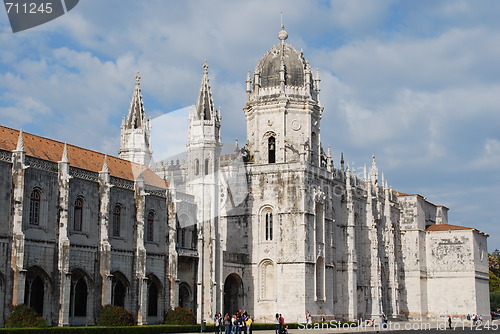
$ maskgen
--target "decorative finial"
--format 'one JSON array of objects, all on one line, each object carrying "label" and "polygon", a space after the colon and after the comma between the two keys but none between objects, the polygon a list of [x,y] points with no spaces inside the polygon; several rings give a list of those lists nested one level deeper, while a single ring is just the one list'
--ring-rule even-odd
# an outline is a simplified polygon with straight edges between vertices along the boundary
[{"label": "decorative finial", "polygon": [[236,138],[235,143],[235,151],[237,154],[240,150],[239,147],[239,143],[238,138]]},{"label": "decorative finial", "polygon": [[376,164],[375,156],[373,153],[372,158],[372,163],[371,174],[372,182],[375,184],[379,183],[378,182],[378,170]]},{"label": "decorative finial", "polygon": [[18,140],[17,144],[16,151],[24,151],[24,139],[23,132],[22,128],[19,132]]},{"label": "decorative finial", "polygon": [[64,146],[62,155],[61,162],[64,162],[65,163],[69,161],[68,158],[68,156],[67,143],[64,143]]},{"label": "decorative finial", "polygon": [[282,41],[282,44],[288,38],[288,34],[284,29],[283,18],[283,14],[281,11],[281,30],[278,34],[278,38]]},{"label": "decorative finial", "polygon": [[135,79],[135,83],[138,88],[140,85],[140,81],[141,77],[139,71],[137,71],[136,74]]},{"label": "decorative finial", "polygon": [[204,72],[207,73],[208,73],[208,70],[209,66],[206,60],[205,59],[203,66]]},{"label": "decorative finial", "polygon": [[109,168],[107,155],[104,156],[104,161],[103,166],[101,172],[109,172]]}]

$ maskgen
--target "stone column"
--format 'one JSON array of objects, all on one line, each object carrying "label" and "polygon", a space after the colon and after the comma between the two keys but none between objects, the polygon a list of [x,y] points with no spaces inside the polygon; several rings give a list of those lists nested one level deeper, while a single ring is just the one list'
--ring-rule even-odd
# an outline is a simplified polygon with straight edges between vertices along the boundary
[{"label": "stone column", "polygon": [[179,287],[180,281],[177,277],[178,263],[178,256],[176,248],[176,191],[174,187],[173,176],[170,183],[171,189],[167,191],[168,225],[168,245],[167,243],[168,251],[168,280],[170,285],[169,288],[169,298],[166,304],[171,308],[178,306],[179,294]]},{"label": "stone column", "polygon": [[24,303],[26,272],[24,268],[24,252],[25,236],[23,232],[23,212],[24,194],[25,170],[27,167],[25,164],[25,156],[23,134],[22,129],[19,133],[17,146],[12,155],[12,171],[13,193],[13,203],[12,246],[11,257],[10,262],[13,275],[12,280],[12,304],[16,305]]},{"label": "stone column", "polygon": [[382,310],[381,309],[381,277],[379,257],[379,245],[377,231],[377,225],[374,217],[373,206],[373,195],[376,199],[376,192],[372,194],[372,181],[367,181],[367,194],[366,217],[366,225],[368,229],[370,260],[370,280],[371,298],[372,300],[370,314],[372,318],[380,315]]},{"label": "stone column", "polygon": [[101,278],[101,290],[100,295],[101,301],[101,305],[111,304],[112,281],[111,268],[111,246],[109,242],[109,222],[110,200],[110,190],[112,186],[110,182],[110,177],[107,156],[105,156],[102,170],[99,173],[99,197],[100,201],[99,216],[99,241],[100,239],[99,248],[99,271]]},{"label": "stone column", "polygon": [[135,243],[134,276],[135,288],[131,290],[137,292],[136,301],[136,318],[138,326],[147,324],[147,288],[144,287],[146,278],[146,251],[144,243],[144,228],[145,198],[146,194],[144,190],[144,181],[142,173],[135,182],[135,193],[134,195],[135,199],[136,213]]},{"label": "stone column", "polygon": [[58,254],[59,291],[59,303],[58,326],[69,326],[69,313],[70,297],[71,275],[69,271],[69,264],[70,242],[68,236],[68,229],[69,219],[68,215],[69,207],[69,181],[71,177],[69,173],[69,164],[68,157],[67,146],[65,143],[61,160],[58,165],[59,207]]},{"label": "stone column", "polygon": [[397,309],[398,293],[398,277],[397,262],[395,258],[395,244],[394,240],[396,237],[394,233],[395,229],[394,224],[391,218],[391,208],[393,204],[390,201],[390,191],[386,184],[384,189],[385,195],[384,216],[386,228],[385,231],[385,237],[387,245],[387,253],[389,265],[389,285],[391,293],[389,297],[391,307],[390,314],[395,317],[399,314],[399,310]]},{"label": "stone column", "polygon": [[346,192],[347,202],[348,218],[346,230],[347,230],[347,281],[348,308],[347,312],[348,320],[355,320],[357,317],[357,262],[356,241],[355,228],[354,205],[352,195],[351,176],[349,166],[346,171]]}]

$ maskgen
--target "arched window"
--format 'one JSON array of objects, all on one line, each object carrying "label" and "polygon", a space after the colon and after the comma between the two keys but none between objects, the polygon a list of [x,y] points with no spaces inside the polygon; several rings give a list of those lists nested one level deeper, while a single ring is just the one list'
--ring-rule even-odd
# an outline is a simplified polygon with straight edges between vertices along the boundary
[{"label": "arched window", "polygon": [[87,314],[87,304],[88,288],[84,278],[80,276],[80,278],[72,282],[70,292],[70,316],[81,317],[85,317]]},{"label": "arched window", "polygon": [[112,299],[112,305],[116,306],[125,307],[125,300],[126,290],[125,286],[121,280],[119,279],[113,278]]},{"label": "arched window", "polygon": [[267,241],[273,240],[273,216],[271,212],[266,212],[265,215],[265,240],[269,240]]},{"label": "arched window", "polygon": [[37,275],[32,278],[26,279],[25,288],[25,297],[24,304],[25,304],[31,307],[41,316],[43,316],[44,296],[45,292],[45,288],[43,280],[40,276]]},{"label": "arched window", "polygon": [[205,175],[208,175],[209,173],[209,159],[207,159],[209,158],[205,159]]},{"label": "arched window", "polygon": [[152,211],[151,210],[148,214],[147,218],[146,227],[146,231],[147,241],[153,241],[154,237],[154,212]]},{"label": "arched window", "polygon": [[82,227],[83,209],[83,199],[82,197],[78,197],[75,201],[74,206],[74,230],[77,231],[82,231]]},{"label": "arched window", "polygon": [[324,205],[316,202],[315,207],[315,222],[316,242],[319,243],[324,243]]},{"label": "arched window", "polygon": [[317,155],[318,149],[318,139],[316,133],[312,132],[311,137],[311,162],[313,165],[317,165],[318,163],[318,159]]},{"label": "arched window", "polygon": [[317,261],[316,262],[316,299],[319,300],[324,300],[325,298],[325,269],[324,260],[322,257],[318,257]]},{"label": "arched window", "polygon": [[198,239],[198,232],[197,227],[198,226],[194,225],[192,230],[191,243],[191,249],[197,249]]},{"label": "arched window", "polygon": [[261,282],[261,298],[269,300],[275,298],[275,271],[273,262],[270,260],[264,260],[261,264],[260,268]]},{"label": "arched window", "polygon": [[30,207],[29,224],[34,225],[39,225],[40,223],[40,206],[41,192],[39,189],[35,189],[31,192],[30,199]]},{"label": "arched window", "polygon": [[121,220],[121,207],[118,203],[114,208],[113,212],[113,216],[112,235],[115,236],[120,236]]},{"label": "arched window", "polygon": [[158,316],[158,290],[157,286],[154,281],[150,279],[148,283],[148,304],[147,315],[150,316]]},{"label": "arched window", "polygon": [[194,173],[195,175],[199,175],[199,161],[197,158],[194,163]]},{"label": "arched window", "polygon": [[276,142],[275,137],[271,136],[268,140],[268,163],[275,163],[276,161]]},{"label": "arched window", "polygon": [[180,223],[178,222],[177,221],[176,236],[177,246],[180,247],[184,247],[185,245],[185,229],[181,227]]},{"label": "arched window", "polygon": [[185,282],[181,282],[179,286],[179,296],[178,305],[181,307],[192,311],[193,307],[192,302],[193,302],[193,298],[189,284]]}]

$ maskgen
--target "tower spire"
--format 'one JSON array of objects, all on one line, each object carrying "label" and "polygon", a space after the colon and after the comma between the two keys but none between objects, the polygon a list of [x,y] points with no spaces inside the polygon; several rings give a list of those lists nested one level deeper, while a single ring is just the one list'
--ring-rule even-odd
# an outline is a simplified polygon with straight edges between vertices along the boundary
[{"label": "tower spire", "polygon": [[203,65],[203,75],[199,93],[196,106],[196,114],[199,120],[210,120],[215,115],[214,113],[215,109],[210,86],[208,75],[208,65],[206,61]]},{"label": "tower spire", "polygon": [[150,120],[146,118],[145,110],[141,92],[140,81],[141,77],[138,71],[135,77],[135,85],[130,106],[127,117],[122,121],[121,130],[121,137],[119,154],[120,158],[134,162],[143,165],[149,166],[152,159],[152,153],[150,141],[151,129],[151,124]]},{"label": "tower spire", "polygon": [[135,77],[135,86],[130,106],[126,124],[128,128],[132,128],[134,129],[142,127],[143,123],[145,123],[145,112],[144,105],[141,92],[140,81],[141,77],[138,70]]}]

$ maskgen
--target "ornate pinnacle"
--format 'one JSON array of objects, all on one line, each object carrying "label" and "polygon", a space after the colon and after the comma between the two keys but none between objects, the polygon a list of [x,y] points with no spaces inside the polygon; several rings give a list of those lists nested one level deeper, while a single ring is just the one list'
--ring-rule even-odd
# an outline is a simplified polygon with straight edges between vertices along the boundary
[{"label": "ornate pinnacle", "polygon": [[283,44],[284,42],[288,37],[288,33],[284,30],[284,26],[282,23],[281,30],[278,34],[278,38],[282,41]]},{"label": "ornate pinnacle", "polygon": [[107,155],[105,155],[104,158],[103,166],[101,172],[105,172],[105,173],[109,172],[109,168]]},{"label": "ornate pinnacle", "polygon": [[135,83],[136,87],[139,87],[140,85],[140,81],[141,77],[139,73],[139,71],[137,71],[135,78]]},{"label": "ornate pinnacle", "polygon": [[22,128],[19,132],[18,140],[17,144],[16,151],[24,151],[24,139],[23,132]]},{"label": "ornate pinnacle", "polygon": [[69,161],[68,158],[68,156],[67,143],[64,143],[64,146],[62,155],[61,162],[64,162],[65,163]]}]

